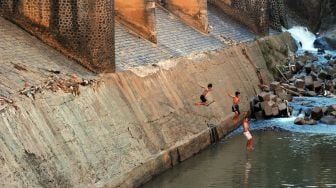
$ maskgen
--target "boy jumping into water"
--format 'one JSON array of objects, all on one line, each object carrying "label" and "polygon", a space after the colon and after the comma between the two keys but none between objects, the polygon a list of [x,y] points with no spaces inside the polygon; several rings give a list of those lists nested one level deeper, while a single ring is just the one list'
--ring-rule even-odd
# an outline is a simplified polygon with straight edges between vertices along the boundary
[{"label": "boy jumping into water", "polygon": [[231,118],[235,121],[233,122],[237,122],[238,118],[240,114],[239,106],[240,100],[240,92],[236,91],[235,94],[235,96],[233,96],[228,93],[226,94],[231,97],[232,97],[233,104],[232,107],[232,112],[236,113],[235,114],[233,118]]},{"label": "boy jumping into water", "polygon": [[253,148],[252,140],[252,136],[250,132],[249,133],[249,128],[248,121],[247,112],[244,112],[244,116],[243,123],[244,133],[243,133],[247,140],[246,148],[249,150],[252,150]]},{"label": "boy jumping into water", "polygon": [[209,82],[208,86],[203,92],[200,97],[201,102],[195,103],[195,105],[201,105],[208,106],[210,103],[207,102],[206,95],[210,92],[212,91],[212,84],[210,83]]}]

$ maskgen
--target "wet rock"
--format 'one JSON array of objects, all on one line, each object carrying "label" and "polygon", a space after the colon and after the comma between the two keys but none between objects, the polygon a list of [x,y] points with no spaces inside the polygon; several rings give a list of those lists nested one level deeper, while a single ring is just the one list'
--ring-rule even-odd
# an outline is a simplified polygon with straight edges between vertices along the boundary
[{"label": "wet rock", "polygon": [[328,54],[327,54],[323,57],[327,60],[330,60],[332,57],[332,55]]},{"label": "wet rock", "polygon": [[259,112],[255,112],[255,114],[254,114],[256,119],[259,120],[265,119],[264,118],[264,116],[262,111],[257,111]]},{"label": "wet rock", "polygon": [[314,82],[312,76],[306,76],[305,79],[305,87],[310,90],[314,90]]},{"label": "wet rock", "polygon": [[310,120],[305,120],[305,124],[308,125],[316,125],[317,123],[317,121],[313,119],[308,119]]},{"label": "wet rock", "polygon": [[312,63],[308,63],[308,64],[304,66],[306,73],[308,74],[313,70],[313,66]]},{"label": "wet rock", "polygon": [[300,79],[296,79],[295,81],[295,85],[298,89],[299,88],[303,89],[305,85],[305,84],[304,80]]},{"label": "wet rock", "polygon": [[322,70],[321,70],[318,75],[318,79],[319,78],[323,80],[325,80],[328,75],[328,73],[326,71]]},{"label": "wet rock", "polygon": [[279,111],[283,111],[287,110],[287,105],[284,103],[279,103],[278,105]]},{"label": "wet rock", "polygon": [[316,107],[312,109],[311,114],[311,118],[315,120],[320,120],[322,118],[323,114],[322,108],[318,107]]},{"label": "wet rock", "polygon": [[336,117],[336,111],[334,111],[329,114],[335,117]]},{"label": "wet rock", "polygon": [[299,71],[304,67],[304,63],[301,61],[297,61],[295,64],[295,71],[296,69],[295,73]]},{"label": "wet rock", "polygon": [[318,37],[314,42],[314,44],[313,42],[315,48],[326,50],[333,50],[332,46],[329,43],[325,37]]},{"label": "wet rock", "polygon": [[312,75],[313,80],[316,81],[317,81],[318,75],[317,73],[316,75],[316,73],[312,71],[310,74],[311,77]]},{"label": "wet rock", "polygon": [[305,122],[304,118],[299,117],[294,120],[294,124],[299,125],[304,125],[305,123]]},{"label": "wet rock", "polygon": [[314,81],[314,91],[318,93],[322,90],[322,86],[321,82],[317,81]]},{"label": "wet rock", "polygon": [[312,97],[317,96],[317,93],[314,91],[307,91],[306,95]]},{"label": "wet rock", "polygon": [[326,116],[322,117],[320,121],[325,124],[332,125],[336,125],[336,117],[332,116]]}]

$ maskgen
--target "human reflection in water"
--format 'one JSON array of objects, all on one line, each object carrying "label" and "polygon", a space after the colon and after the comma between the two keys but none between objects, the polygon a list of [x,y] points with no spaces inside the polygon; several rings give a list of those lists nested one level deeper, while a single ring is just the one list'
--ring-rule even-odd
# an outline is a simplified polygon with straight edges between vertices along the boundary
[{"label": "human reflection in water", "polygon": [[252,166],[250,162],[249,155],[247,152],[246,159],[245,167],[244,176],[244,188],[248,188],[249,186],[248,187],[249,180],[249,176]]}]

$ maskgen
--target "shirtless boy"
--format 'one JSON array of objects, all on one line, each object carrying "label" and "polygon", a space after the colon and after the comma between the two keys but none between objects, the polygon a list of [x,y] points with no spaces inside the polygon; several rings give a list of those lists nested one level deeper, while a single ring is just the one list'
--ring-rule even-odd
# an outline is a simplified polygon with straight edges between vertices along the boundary
[{"label": "shirtless boy", "polygon": [[196,103],[195,105],[203,105],[208,106],[209,104],[207,101],[206,96],[208,93],[212,91],[212,84],[211,83],[207,85],[209,86],[203,91],[203,92],[200,97],[201,102]]},{"label": "shirtless boy", "polygon": [[237,122],[238,118],[240,114],[239,106],[240,100],[240,92],[236,91],[235,94],[235,96],[233,96],[229,94],[227,95],[231,97],[232,97],[233,104],[232,107],[232,112],[236,113],[235,114],[235,116],[233,118],[234,122]]},{"label": "shirtless boy", "polygon": [[247,143],[246,148],[249,150],[253,149],[252,138],[252,136],[250,132],[249,133],[249,128],[248,121],[247,112],[244,112],[244,118],[243,123],[244,133],[243,133],[247,140]]}]

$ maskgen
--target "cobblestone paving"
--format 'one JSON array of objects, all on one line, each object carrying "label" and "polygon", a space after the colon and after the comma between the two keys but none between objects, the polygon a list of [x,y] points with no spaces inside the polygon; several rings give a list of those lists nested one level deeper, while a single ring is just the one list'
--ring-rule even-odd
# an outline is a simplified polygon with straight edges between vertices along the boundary
[{"label": "cobblestone paving", "polygon": [[69,74],[75,73],[82,77],[90,77],[94,75],[76,63],[70,60],[52,48],[43,43],[20,28],[1,17],[0,18],[0,95],[4,95],[6,96],[17,93],[18,88],[23,88],[25,79],[31,85],[39,84],[48,77],[49,73],[46,69],[58,70],[62,73]]}]

